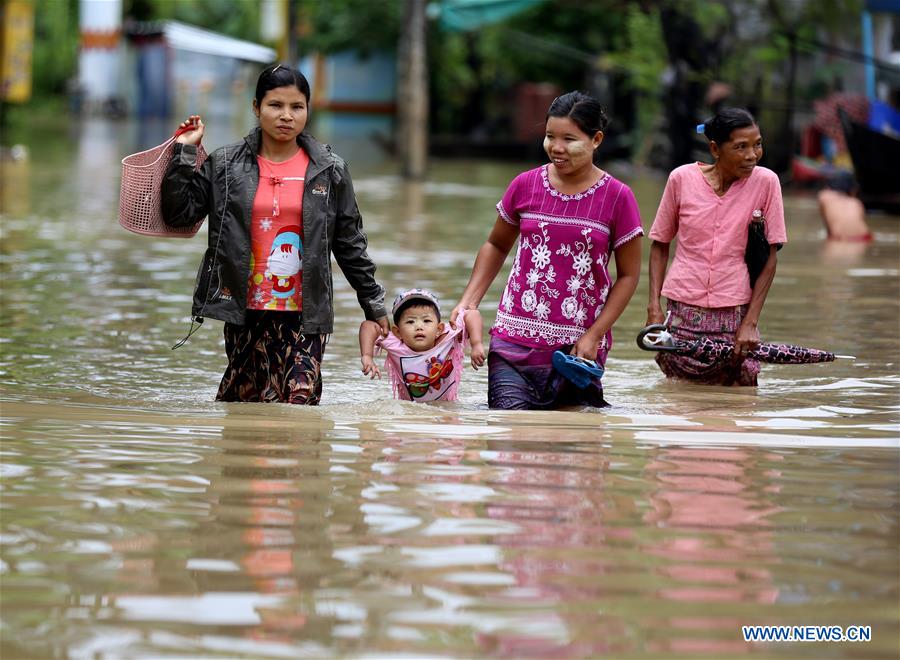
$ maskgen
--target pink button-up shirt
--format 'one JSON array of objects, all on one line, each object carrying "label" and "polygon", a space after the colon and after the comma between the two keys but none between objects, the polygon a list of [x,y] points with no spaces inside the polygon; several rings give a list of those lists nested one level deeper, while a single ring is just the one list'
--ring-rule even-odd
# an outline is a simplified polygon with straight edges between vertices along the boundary
[{"label": "pink button-up shirt", "polygon": [[787,242],[780,183],[775,172],[757,165],[749,177],[735,181],[723,196],[719,197],[701,171],[700,162],[680,166],[671,172],[649,236],[654,241],[669,243],[677,236],[678,240],[674,258],[665,278],[662,293],[666,298],[701,307],[714,308],[737,306],[749,302],[752,292],[744,256],[747,242],[748,228],[754,209],[761,209],[766,219],[769,244],[782,244]]}]

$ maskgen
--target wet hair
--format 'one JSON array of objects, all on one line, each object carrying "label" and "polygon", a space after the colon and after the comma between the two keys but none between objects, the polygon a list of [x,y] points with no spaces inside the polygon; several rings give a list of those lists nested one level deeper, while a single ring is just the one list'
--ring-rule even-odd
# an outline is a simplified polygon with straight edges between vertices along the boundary
[{"label": "wet hair", "polygon": [[309,82],[299,70],[283,64],[275,64],[265,68],[260,74],[256,84],[255,99],[257,107],[261,106],[263,98],[269,90],[287,86],[294,86],[305,96],[308,105],[311,95]]},{"label": "wet hair", "polygon": [[431,309],[436,315],[437,322],[441,321],[440,309],[434,303],[422,298],[411,298],[399,306],[393,316],[395,325],[399,324],[399,322],[404,312],[408,309],[414,307],[422,307]]},{"label": "wet hair", "polygon": [[843,170],[839,170],[826,178],[822,185],[822,189],[834,190],[849,195],[855,195],[857,191],[858,187],[856,183],[854,175],[850,172]]},{"label": "wet hair", "polygon": [[718,113],[703,123],[697,126],[697,131],[704,134],[709,141],[721,145],[729,141],[733,130],[757,125],[756,120],[750,112],[743,108],[731,107],[724,107]]},{"label": "wet hair", "polygon": [[597,131],[605,131],[609,121],[601,104],[594,98],[584,93],[577,91],[572,91],[557,97],[551,103],[547,112],[547,120],[551,117],[568,117],[586,134],[592,138]]}]

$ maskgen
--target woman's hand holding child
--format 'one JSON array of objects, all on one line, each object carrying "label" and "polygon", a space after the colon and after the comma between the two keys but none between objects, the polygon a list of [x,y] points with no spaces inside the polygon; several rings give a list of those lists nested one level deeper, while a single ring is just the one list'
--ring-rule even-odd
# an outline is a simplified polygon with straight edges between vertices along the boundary
[{"label": "woman's hand holding child", "polygon": [[483,341],[478,341],[476,342],[470,342],[471,349],[470,352],[471,365],[475,370],[484,365],[486,357]]}]

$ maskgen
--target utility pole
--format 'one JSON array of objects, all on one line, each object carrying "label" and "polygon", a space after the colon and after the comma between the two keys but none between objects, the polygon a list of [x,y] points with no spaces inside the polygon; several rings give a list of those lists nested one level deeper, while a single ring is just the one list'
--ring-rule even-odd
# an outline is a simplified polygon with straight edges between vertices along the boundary
[{"label": "utility pole", "polygon": [[785,97],[785,109],[781,117],[781,128],[777,140],[769,141],[772,147],[766,159],[767,166],[779,173],[789,170],[794,151],[795,134],[793,125],[795,112],[796,78],[798,56],[797,37],[799,29],[803,22],[802,4],[794,6],[785,1],[768,0],[767,6],[771,15],[783,33],[787,36],[789,49],[784,93]]},{"label": "utility pole", "polygon": [[278,61],[296,67],[298,59],[297,55],[296,30],[297,9],[294,0],[261,0],[260,9],[260,35],[264,41],[277,43],[277,53]]},{"label": "utility pole", "polygon": [[79,19],[80,39],[78,81],[84,92],[87,113],[115,113],[117,107],[123,107],[119,81],[123,55],[122,40],[122,0],[79,0]]},{"label": "utility pole", "polygon": [[428,90],[426,44],[426,0],[406,0],[403,28],[398,49],[398,79],[396,140],[404,178],[423,180],[427,167],[428,139]]},{"label": "utility pole", "polygon": [[298,55],[296,30],[297,16],[297,8],[294,0],[286,0],[285,34],[284,55],[288,64],[293,67],[298,67]]}]

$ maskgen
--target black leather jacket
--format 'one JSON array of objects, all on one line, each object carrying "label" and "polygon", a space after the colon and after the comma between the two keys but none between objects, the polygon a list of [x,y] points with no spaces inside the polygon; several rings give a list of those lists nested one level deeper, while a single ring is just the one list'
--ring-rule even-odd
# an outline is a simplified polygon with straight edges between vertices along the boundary
[{"label": "black leather jacket", "polygon": [[[211,318],[242,325],[245,319],[251,251],[250,244],[251,209],[259,181],[258,155],[261,132],[257,127],[241,142],[216,149],[198,171],[194,169],[197,146],[176,143],[173,159],[162,185],[162,211],[165,222],[174,227],[191,225],[209,216],[208,246],[198,272],[192,308],[192,316]],[[334,313],[331,253],[356,293],[366,319],[375,320],[386,315],[383,289],[374,278],[376,266],[367,253],[367,243],[347,164],[329,148],[303,132],[297,142],[309,156],[302,203],[303,212],[302,313],[303,332],[332,334]]]}]

